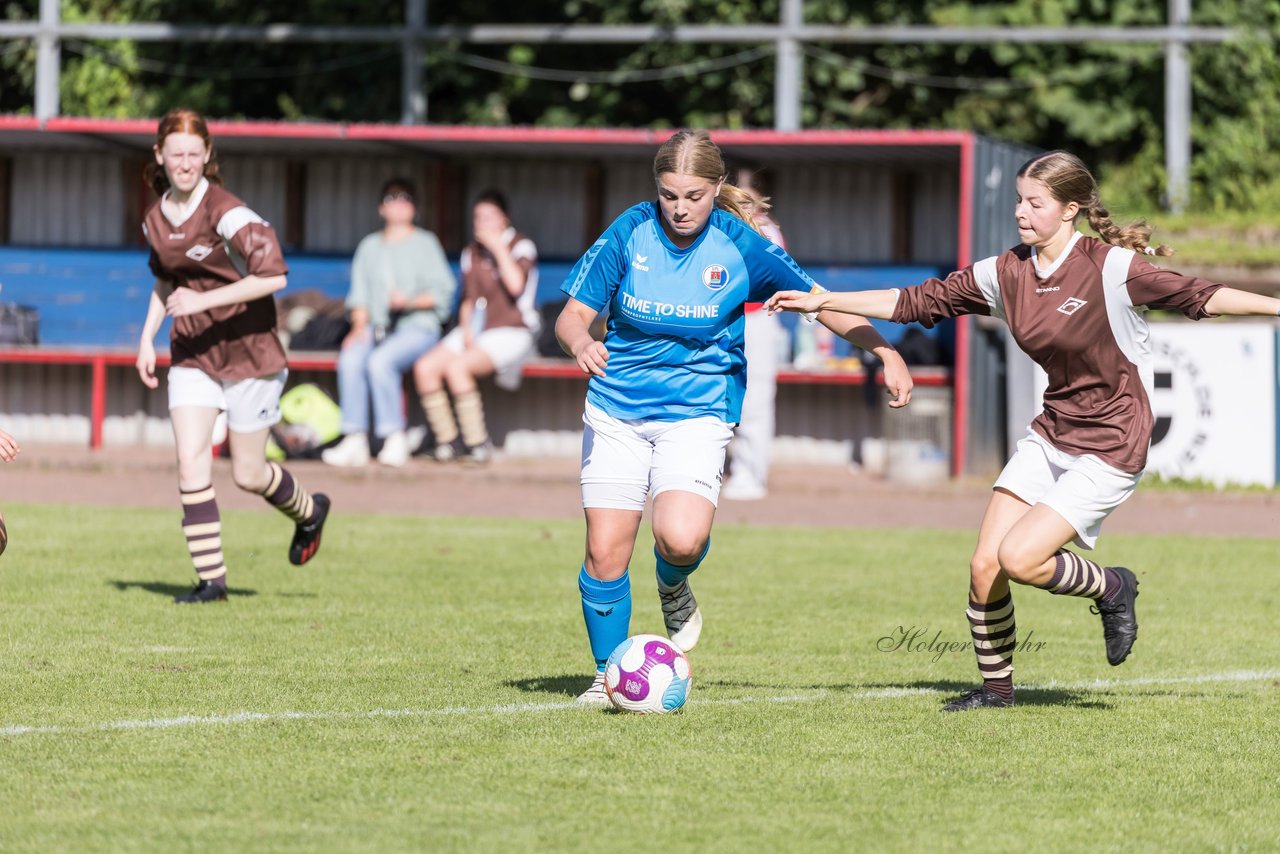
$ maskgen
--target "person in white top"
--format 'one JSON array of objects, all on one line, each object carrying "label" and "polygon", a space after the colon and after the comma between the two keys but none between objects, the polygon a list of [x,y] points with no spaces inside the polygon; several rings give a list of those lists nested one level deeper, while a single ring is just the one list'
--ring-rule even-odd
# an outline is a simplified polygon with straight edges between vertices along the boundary
[{"label": "person in white top", "polygon": [[[762,310],[758,302],[745,305],[745,355],[747,363],[747,386],[740,420],[735,429],[730,449],[731,464],[729,475],[720,492],[721,497],[734,501],[760,500],[766,496],[771,449],[775,433],[776,377],[779,365],[779,337],[786,333],[777,316]],[[764,204],[763,208],[751,211],[754,223],[761,234],[783,249],[787,248],[783,232],[774,219],[765,172],[743,168],[738,170],[736,185],[751,198]]]}]

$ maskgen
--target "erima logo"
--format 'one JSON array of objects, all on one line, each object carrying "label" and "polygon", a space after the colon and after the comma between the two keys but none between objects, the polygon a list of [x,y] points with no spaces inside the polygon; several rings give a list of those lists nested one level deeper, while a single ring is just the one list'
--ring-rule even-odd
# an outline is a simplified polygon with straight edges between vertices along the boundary
[{"label": "erima logo", "polygon": [[1057,310],[1059,312],[1069,316],[1072,315],[1085,305],[1088,302],[1075,297],[1071,297],[1064,302]]},{"label": "erima logo", "polygon": [[198,262],[203,260],[213,252],[213,248],[201,244],[197,244],[189,249],[184,255]]},{"label": "erima logo", "polygon": [[601,617],[606,617],[612,614],[615,609],[611,608],[606,611],[602,611],[595,609],[596,614]]},{"label": "erima logo", "polygon": [[1060,287],[1056,286],[1051,287],[1037,288],[1035,291],[1036,294],[1040,294],[1052,292],[1056,292],[1060,291]]},{"label": "erima logo", "polygon": [[635,255],[632,266],[641,271],[647,272],[651,269],[646,264],[649,256],[641,255],[637,252]]}]

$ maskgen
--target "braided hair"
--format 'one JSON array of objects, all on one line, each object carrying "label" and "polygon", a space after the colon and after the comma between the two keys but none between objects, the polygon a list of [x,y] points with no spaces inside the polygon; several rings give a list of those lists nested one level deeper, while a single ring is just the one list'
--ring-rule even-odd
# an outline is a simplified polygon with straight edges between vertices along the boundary
[{"label": "braided hair", "polygon": [[1149,242],[1152,229],[1144,220],[1138,220],[1122,227],[1114,223],[1107,208],[1102,205],[1094,176],[1077,156],[1065,151],[1051,151],[1030,160],[1019,169],[1017,177],[1026,177],[1043,183],[1054,198],[1062,204],[1076,203],[1092,228],[1104,242],[1150,255],[1171,256],[1174,250],[1163,243],[1152,247]]}]

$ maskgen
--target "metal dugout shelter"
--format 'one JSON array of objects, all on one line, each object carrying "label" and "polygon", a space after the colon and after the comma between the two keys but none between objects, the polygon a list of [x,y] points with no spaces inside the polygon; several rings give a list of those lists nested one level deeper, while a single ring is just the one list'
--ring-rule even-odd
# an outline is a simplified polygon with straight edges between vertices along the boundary
[{"label": "metal dugout shelter", "polygon": [[[274,224],[291,252],[345,254],[378,225],[375,194],[383,179],[393,174],[409,175],[423,188],[422,220],[455,255],[467,237],[469,200],[484,187],[499,186],[510,199],[513,220],[534,239],[544,259],[573,260],[625,207],[652,196],[652,153],[671,132],[639,129],[576,129],[212,121],[210,127],[228,185]],[[1011,217],[1014,173],[1032,150],[962,131],[862,130],[712,131],[731,164],[770,170],[774,200],[793,255],[821,281],[826,270],[860,267],[923,266],[946,272],[1005,249],[1018,241]],[[119,248],[139,245],[141,215],[151,198],[140,177],[154,137],[154,120],[0,117],[0,246],[40,248]],[[954,364],[948,375],[952,393],[952,475],[995,470],[1004,462],[1003,331],[964,317],[954,326]]]}]

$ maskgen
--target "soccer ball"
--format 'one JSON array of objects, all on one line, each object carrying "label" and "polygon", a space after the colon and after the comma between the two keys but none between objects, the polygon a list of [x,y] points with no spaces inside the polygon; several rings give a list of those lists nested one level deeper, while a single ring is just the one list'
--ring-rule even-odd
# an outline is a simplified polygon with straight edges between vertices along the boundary
[{"label": "soccer ball", "polygon": [[691,672],[687,656],[666,638],[650,634],[635,635],[622,642],[607,659],[605,674],[605,687],[611,701],[618,710],[643,714],[672,712],[681,709],[687,700],[692,684]]}]

